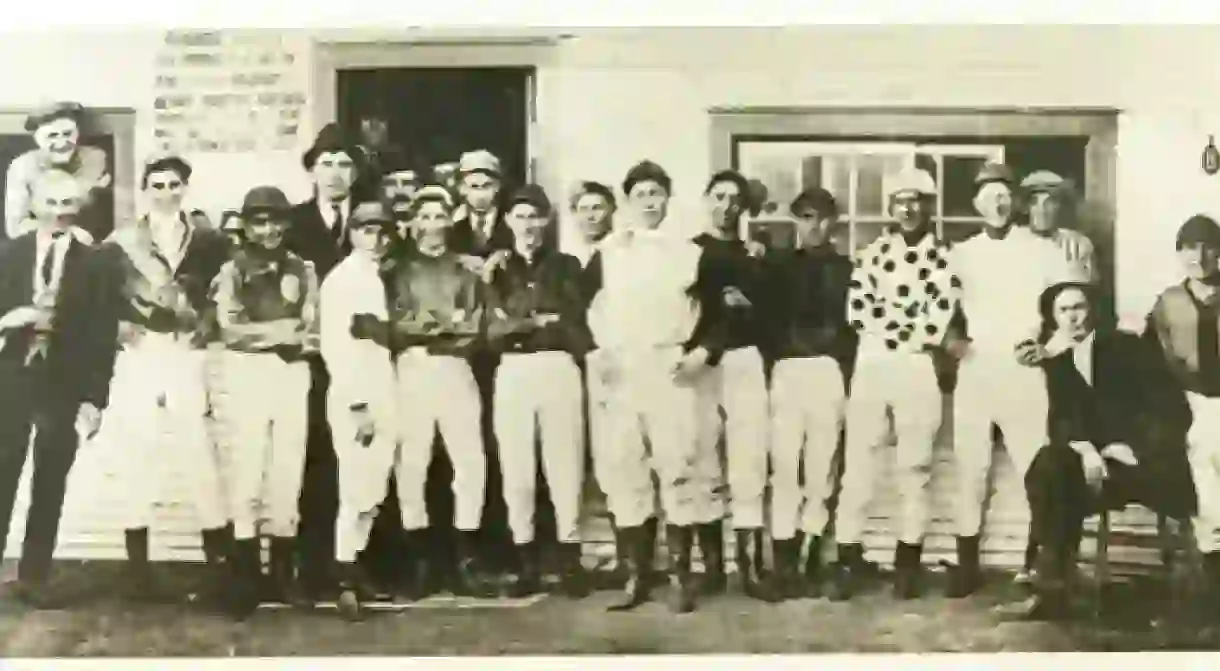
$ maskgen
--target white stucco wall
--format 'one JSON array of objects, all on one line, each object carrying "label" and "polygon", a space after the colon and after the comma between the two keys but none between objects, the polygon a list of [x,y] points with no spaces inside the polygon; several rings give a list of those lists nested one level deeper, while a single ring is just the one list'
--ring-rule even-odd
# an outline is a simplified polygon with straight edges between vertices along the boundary
[{"label": "white stucco wall", "polygon": [[[618,184],[629,165],[645,157],[661,162],[675,178],[674,220],[694,229],[699,225],[698,193],[711,165],[709,109],[714,107],[803,106],[956,107],[1058,107],[1119,109],[1116,224],[1119,310],[1126,322],[1140,319],[1158,291],[1177,276],[1171,247],[1176,226],[1194,212],[1220,213],[1220,178],[1203,175],[1198,160],[1209,133],[1220,133],[1220,30],[1207,28],[1151,28],[898,27],[892,28],[808,28],[776,31],[582,32],[556,46],[556,57],[539,71],[539,150],[545,186],[560,190],[582,178]],[[133,108],[137,111],[137,161],[151,149],[154,60],[161,34],[146,32],[69,36],[10,34],[0,41],[0,62],[39,67],[6,67],[0,107],[27,107],[49,99],[73,99],[92,106]],[[259,182],[282,186],[292,198],[306,198],[308,188],[298,157],[325,119],[306,118],[298,150],[249,155],[222,154],[191,156],[196,168],[191,203],[214,214],[238,203],[245,190]],[[84,451],[79,462],[65,517],[63,546],[77,535],[97,534],[98,497],[118,501],[90,472],[105,468],[105,453]],[[190,541],[184,536],[170,544],[190,552]],[[122,542],[111,532],[101,546]],[[312,67],[308,47],[301,67]]]}]

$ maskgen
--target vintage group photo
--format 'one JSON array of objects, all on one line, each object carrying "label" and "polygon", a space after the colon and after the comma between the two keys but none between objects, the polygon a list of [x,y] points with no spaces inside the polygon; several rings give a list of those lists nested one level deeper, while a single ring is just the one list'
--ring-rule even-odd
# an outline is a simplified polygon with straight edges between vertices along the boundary
[{"label": "vintage group photo", "polygon": [[102,33],[67,47],[17,32],[0,44],[0,58],[57,59],[44,76],[18,77],[0,92],[0,170],[4,187],[0,258],[0,656],[15,657],[1080,651],[1220,648],[1220,170],[1217,32],[1213,28],[814,26],[786,29],[154,30]]}]

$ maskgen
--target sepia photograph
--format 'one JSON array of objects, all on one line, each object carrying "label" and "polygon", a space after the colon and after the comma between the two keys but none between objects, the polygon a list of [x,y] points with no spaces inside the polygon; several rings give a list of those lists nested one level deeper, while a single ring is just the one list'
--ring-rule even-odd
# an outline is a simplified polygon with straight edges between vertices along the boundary
[{"label": "sepia photograph", "polygon": [[386,22],[376,27],[219,28],[177,27],[7,28],[1,47],[0,95],[0,658],[405,657],[1220,651],[1220,147],[1220,25],[793,25],[774,27],[428,27]]}]

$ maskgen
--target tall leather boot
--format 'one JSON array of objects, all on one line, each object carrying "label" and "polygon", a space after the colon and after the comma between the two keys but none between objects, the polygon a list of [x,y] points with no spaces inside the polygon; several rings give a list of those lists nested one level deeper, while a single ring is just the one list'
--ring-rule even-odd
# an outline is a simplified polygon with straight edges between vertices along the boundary
[{"label": "tall leather boot", "polygon": [[125,599],[141,603],[167,603],[177,601],[179,596],[171,591],[154,568],[149,559],[149,531],[147,527],[138,529],[129,529],[124,532],[127,557],[122,587],[122,594]]},{"label": "tall leather boot", "polygon": [[739,529],[735,531],[736,539],[735,558],[737,565],[737,572],[740,577],[741,589],[744,594],[751,598],[769,602],[778,601],[775,594],[765,579],[760,575],[759,568],[755,560],[755,548],[763,542],[762,529]]},{"label": "tall leather boot", "polygon": [[845,544],[839,543],[838,548],[838,557],[832,568],[832,572],[830,584],[830,600],[839,602],[848,601],[854,596],[859,587],[865,569],[864,564],[864,552],[862,544],[857,543]]},{"label": "tall leather boot", "polygon": [[821,537],[811,534],[808,552],[805,563],[804,578],[804,592],[806,597],[815,599],[822,597],[822,584],[823,574]]},{"label": "tall leather boot", "polygon": [[1037,557],[1034,587],[1034,597],[1028,610],[1021,615],[1021,619],[1036,621],[1055,621],[1064,619],[1069,615],[1068,565],[1073,559],[1073,553],[1066,547],[1049,547],[1041,544]]},{"label": "tall leather boot", "polygon": [[272,537],[270,544],[269,578],[275,592],[276,598],[291,606],[301,608],[308,608],[313,606],[313,601],[309,599],[298,582],[296,574],[295,548],[296,540],[292,537]]},{"label": "tall leather boot", "polygon": [[231,568],[231,590],[229,600],[232,614],[239,619],[244,619],[256,612],[261,600],[262,575],[261,556],[261,546],[258,538],[235,540]]},{"label": "tall leather boot", "polygon": [[649,589],[659,586],[662,576],[655,570],[656,554],[656,545],[658,536],[659,524],[658,517],[649,517],[643,525],[643,536],[639,541],[645,545],[641,548],[641,564],[640,569],[643,579]]},{"label": "tall leather boot", "polygon": [[895,598],[904,600],[915,599],[921,597],[921,586],[920,581],[922,544],[910,544],[900,541],[895,550],[893,591]]},{"label": "tall leather boot", "polygon": [[428,529],[403,530],[403,542],[405,553],[404,572],[394,580],[392,599],[394,603],[400,605],[420,600],[426,597],[428,593],[431,559],[430,550],[432,546],[430,542],[430,534]]},{"label": "tall leather boot", "polygon": [[207,571],[202,583],[198,586],[197,593],[203,603],[212,608],[226,609],[227,603],[231,565],[234,560],[235,544],[232,524],[216,529],[205,529],[201,533]]},{"label": "tall leather boot", "polygon": [[704,565],[704,572],[702,584],[702,593],[711,595],[722,594],[727,590],[727,576],[725,566],[724,541],[724,528],[722,519],[714,522],[703,524],[697,526],[698,541]]},{"label": "tall leather boot", "polygon": [[647,524],[636,527],[619,527],[619,543],[625,547],[625,567],[626,581],[622,597],[607,608],[609,612],[631,611],[648,600],[651,585],[644,567],[651,563],[652,542],[647,538]]},{"label": "tall leather boot", "polygon": [[462,596],[487,597],[494,596],[489,591],[480,573],[478,563],[478,532],[458,530],[457,535],[457,563],[454,573],[452,589],[455,595]]},{"label": "tall leather boot", "polygon": [[980,539],[978,535],[972,536],[958,536],[956,540],[958,561],[957,565],[950,567],[947,594],[948,598],[964,598],[974,593],[981,587],[982,581],[980,562]]},{"label": "tall leather boot", "polygon": [[566,597],[580,599],[588,596],[590,590],[586,573],[581,561],[582,557],[582,545],[578,542],[560,543],[558,551],[561,575],[561,588]]},{"label": "tall leather boot", "polygon": [[790,539],[773,539],[772,543],[775,568],[771,582],[773,592],[778,600],[794,599],[803,596],[803,590],[798,589],[798,567],[801,544],[801,539],[799,535]]},{"label": "tall leather boot", "polygon": [[539,545],[535,542],[516,545],[519,569],[506,586],[505,595],[512,598],[520,598],[535,594],[541,591],[541,575]]},{"label": "tall leather boot", "polygon": [[671,613],[689,613],[695,611],[696,587],[691,569],[691,555],[693,543],[692,527],[668,524],[666,535],[666,545],[670,560],[670,595],[669,602]]}]

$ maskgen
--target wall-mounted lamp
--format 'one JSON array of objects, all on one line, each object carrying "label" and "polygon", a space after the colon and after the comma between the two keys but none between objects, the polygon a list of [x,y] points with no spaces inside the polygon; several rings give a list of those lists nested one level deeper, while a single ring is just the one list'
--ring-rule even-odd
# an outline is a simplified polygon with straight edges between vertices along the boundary
[{"label": "wall-mounted lamp", "polygon": [[1214,175],[1220,171],[1220,149],[1217,149],[1213,136],[1209,135],[1208,143],[1203,152],[1201,162],[1203,171],[1208,175]]}]

